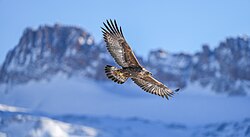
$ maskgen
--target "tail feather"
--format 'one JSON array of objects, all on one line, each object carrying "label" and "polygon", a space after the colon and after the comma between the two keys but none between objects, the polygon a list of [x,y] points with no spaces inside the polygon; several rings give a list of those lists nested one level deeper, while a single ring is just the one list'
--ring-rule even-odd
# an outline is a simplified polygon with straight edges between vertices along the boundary
[{"label": "tail feather", "polygon": [[123,84],[128,78],[122,71],[123,70],[109,65],[106,65],[105,68],[105,72],[107,77],[113,81],[119,84]]}]

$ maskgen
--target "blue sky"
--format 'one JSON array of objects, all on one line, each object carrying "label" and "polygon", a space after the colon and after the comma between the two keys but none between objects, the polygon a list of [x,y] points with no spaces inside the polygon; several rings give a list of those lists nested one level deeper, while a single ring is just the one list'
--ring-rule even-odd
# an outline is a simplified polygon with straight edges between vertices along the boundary
[{"label": "blue sky", "polygon": [[0,63],[2,63],[8,51],[14,47],[18,42],[23,32],[26,27],[31,27],[36,29],[39,25],[58,23],[68,25],[75,25],[84,28],[94,36],[98,43],[102,37],[100,27],[105,19],[116,19],[123,28],[124,34],[128,42],[137,54],[144,56],[152,49],[162,48],[170,52],[180,52],[193,53],[200,50],[202,44],[206,43],[213,47],[217,46],[219,42],[230,36],[234,37],[245,34],[250,35],[250,0],[244,0],[231,1],[223,0],[195,0],[183,1],[179,0],[171,1],[163,0],[156,1],[128,0],[124,1],[108,0],[93,1],[89,0],[85,1],[81,0],[67,0],[63,1],[57,0],[45,0],[41,1],[25,0],[21,1],[7,0],[0,0],[0,16],[1,20],[0,24],[1,28],[0,35],[1,40],[0,59]]}]

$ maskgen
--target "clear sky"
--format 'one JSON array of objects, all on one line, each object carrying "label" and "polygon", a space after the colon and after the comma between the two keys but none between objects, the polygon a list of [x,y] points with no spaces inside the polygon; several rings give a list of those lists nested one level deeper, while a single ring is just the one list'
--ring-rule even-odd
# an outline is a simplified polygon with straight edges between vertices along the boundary
[{"label": "clear sky", "polygon": [[206,43],[213,47],[217,46],[219,42],[230,36],[234,37],[245,34],[250,35],[250,0],[191,0],[187,1],[179,0],[157,0],[127,0],[123,1],[115,0],[64,0],[43,0],[39,1],[31,0],[0,0],[0,63],[2,63],[8,51],[14,47],[18,42],[23,32],[26,27],[32,27],[36,29],[39,25],[58,23],[68,25],[74,25],[82,27],[94,36],[98,43],[102,37],[100,27],[105,19],[116,19],[123,28],[124,35],[129,43],[138,55],[146,56],[151,49],[155,49],[162,48],[170,52],[180,52],[193,53],[200,50],[202,44]]}]

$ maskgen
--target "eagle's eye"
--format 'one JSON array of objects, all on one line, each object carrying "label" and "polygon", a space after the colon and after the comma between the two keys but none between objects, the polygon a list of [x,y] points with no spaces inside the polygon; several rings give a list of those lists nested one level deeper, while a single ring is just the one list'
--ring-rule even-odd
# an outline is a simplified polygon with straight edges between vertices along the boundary
[{"label": "eagle's eye", "polygon": [[146,73],[148,75],[152,75],[152,72],[151,74],[148,70]]}]

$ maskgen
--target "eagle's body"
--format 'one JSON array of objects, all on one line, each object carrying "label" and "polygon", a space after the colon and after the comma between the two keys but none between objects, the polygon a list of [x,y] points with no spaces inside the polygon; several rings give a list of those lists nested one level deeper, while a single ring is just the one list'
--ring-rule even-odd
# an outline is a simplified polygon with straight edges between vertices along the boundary
[{"label": "eagle's body", "polygon": [[136,67],[127,67],[120,69],[118,69],[118,68],[107,65],[105,68],[105,70],[108,70],[110,68],[112,70],[116,70],[112,73],[115,73],[117,77],[118,75],[121,79],[124,78],[124,80],[120,80],[120,82],[118,77],[115,81],[115,78],[114,81],[119,83],[120,84],[124,83],[126,80],[126,78],[142,78],[146,76],[144,75],[148,75],[151,73],[149,72],[144,68]]},{"label": "eagle's body", "polygon": [[[122,84],[129,78],[130,78],[139,86],[144,90],[150,93],[165,97],[168,99],[168,96],[173,96],[174,92],[160,82],[153,78],[151,73],[142,66],[140,64],[136,58],[132,50],[128,44],[127,43],[123,35],[121,27],[119,29],[116,22],[117,21],[112,22],[112,20],[108,21],[107,22],[107,26],[104,22],[104,25],[106,29],[102,28],[103,30],[104,39],[107,45],[107,48],[110,53],[115,60],[117,64],[121,66],[123,68],[119,68],[108,65],[105,68],[105,72],[108,78],[109,78],[115,82]],[[178,89],[174,91],[178,91],[180,89]]]}]

